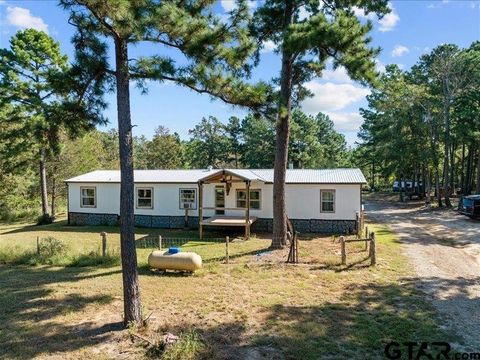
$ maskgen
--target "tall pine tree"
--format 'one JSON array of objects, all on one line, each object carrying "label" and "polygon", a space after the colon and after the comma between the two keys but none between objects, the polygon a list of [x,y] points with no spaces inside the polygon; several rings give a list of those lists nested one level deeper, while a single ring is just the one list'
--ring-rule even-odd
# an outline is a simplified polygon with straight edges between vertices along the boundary
[{"label": "tall pine tree", "polygon": [[347,0],[343,1],[333,0],[267,0],[255,13],[254,29],[260,41],[271,41],[275,43],[281,55],[282,64],[279,81],[280,87],[277,113],[273,200],[273,233],[272,248],[282,248],[286,243],[285,177],[288,157],[288,148],[292,105],[309,93],[302,85],[316,76],[320,76],[328,59],[332,59],[335,68],[343,65],[352,79],[367,83],[371,82],[376,78],[374,58],[379,50],[368,47],[371,39],[367,36],[372,27],[371,23],[361,24],[354,14],[355,5],[366,13],[375,12],[380,16],[389,11],[387,0]]},{"label": "tall pine tree", "polygon": [[[243,82],[241,77],[248,74],[247,60],[256,46],[250,37],[246,26],[249,15],[246,1],[239,1],[236,9],[230,12],[229,21],[224,22],[213,13],[214,0],[201,1],[109,0],[60,0],[62,6],[70,12],[70,22],[77,27],[77,34],[74,40],[77,52],[95,57],[91,72],[99,77],[110,75],[114,78],[116,87],[120,154],[121,182],[120,211],[121,245],[124,297],[124,324],[131,322],[140,323],[142,318],[138,282],[137,263],[134,240],[134,195],[132,131],[129,87],[131,79],[140,86],[145,86],[145,80],[170,81],[200,93],[204,93],[228,103],[255,107],[267,103],[264,94],[268,88],[264,83],[254,87]],[[158,55],[129,58],[129,46],[147,43],[156,45]],[[113,42],[115,50],[115,64],[109,64],[106,50],[109,41]],[[184,60],[177,62],[170,56],[174,52]]]},{"label": "tall pine tree", "polygon": [[[90,86],[90,80],[84,77],[82,66],[69,66],[67,57],[61,53],[59,44],[44,32],[30,29],[17,32],[10,40],[10,49],[0,49],[0,104],[2,108],[10,109],[1,120],[11,124],[10,130],[1,133],[2,140],[13,145],[7,148],[10,157],[21,152],[30,154],[32,151],[36,153],[35,160],[38,164],[38,169],[43,219],[49,219],[48,208],[46,163],[49,156],[58,153],[60,131],[66,129],[70,136],[75,136],[85,130],[105,121],[97,110],[105,108],[103,102],[96,97],[96,86]],[[26,162],[15,163],[18,167]]]}]

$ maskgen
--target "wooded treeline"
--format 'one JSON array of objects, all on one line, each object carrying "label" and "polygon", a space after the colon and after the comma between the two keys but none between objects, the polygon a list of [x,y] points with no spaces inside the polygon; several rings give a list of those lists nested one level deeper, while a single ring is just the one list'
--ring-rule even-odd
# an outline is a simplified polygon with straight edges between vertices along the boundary
[{"label": "wooded treeline", "polygon": [[430,204],[430,192],[434,193],[439,206],[451,206],[450,198],[453,194],[467,195],[473,192],[480,193],[480,42],[474,42],[469,48],[462,49],[452,44],[441,45],[421,57],[417,63],[408,71],[402,71],[397,65],[390,65],[381,77],[378,85],[368,97],[368,108],[361,110],[364,120],[359,136],[362,141],[356,152],[356,158],[373,186],[380,180],[393,176],[399,180],[422,181],[425,186],[422,193]]},{"label": "wooded treeline", "polygon": [[[204,118],[189,131],[189,139],[183,141],[179,135],[162,126],[158,126],[152,138],[137,136],[133,138],[134,152],[134,168],[139,169],[148,169],[205,168],[210,165],[217,167],[240,168],[274,168],[275,125],[265,118],[249,115],[242,119],[231,117],[225,123],[214,117]],[[54,214],[65,210],[66,198],[66,188],[63,181],[68,178],[97,169],[119,169],[118,131],[114,130],[104,131],[93,129],[74,139],[62,132],[58,146],[58,152],[45,158],[49,213]],[[298,110],[293,111],[289,158],[292,165],[296,168],[351,167],[351,151],[347,148],[344,136],[336,131],[329,117],[321,113],[314,116],[308,115]],[[34,216],[40,214],[39,177],[36,157],[32,156],[29,160],[22,161],[22,166],[13,167],[0,175],[0,213],[4,219],[22,216]],[[17,163],[26,155],[22,152],[8,158],[0,157],[4,169],[8,169],[6,162],[13,164]],[[7,154],[0,149],[0,154]]]}]

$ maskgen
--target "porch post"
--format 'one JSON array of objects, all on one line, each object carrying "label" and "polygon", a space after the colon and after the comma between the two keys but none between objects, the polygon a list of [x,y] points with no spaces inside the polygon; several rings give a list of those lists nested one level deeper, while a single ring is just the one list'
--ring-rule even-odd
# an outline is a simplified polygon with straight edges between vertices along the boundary
[{"label": "porch post", "polygon": [[199,192],[198,190],[199,204],[198,218],[199,220],[199,239],[201,240],[203,237],[203,190],[203,182],[201,181],[198,182],[198,186]]},{"label": "porch post", "polygon": [[250,235],[250,181],[247,180],[246,183],[246,217],[245,234],[245,238],[248,239],[249,239]]}]

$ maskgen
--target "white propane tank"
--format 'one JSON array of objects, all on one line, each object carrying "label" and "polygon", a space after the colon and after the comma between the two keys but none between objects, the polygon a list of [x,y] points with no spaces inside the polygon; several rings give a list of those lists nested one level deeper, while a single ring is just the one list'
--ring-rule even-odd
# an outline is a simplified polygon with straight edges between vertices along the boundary
[{"label": "white propane tank", "polygon": [[172,254],[167,251],[156,250],[151,253],[148,258],[148,264],[150,268],[166,270],[173,270],[188,271],[192,272],[201,268],[202,266],[202,261],[201,257],[197,254],[192,252],[180,252]]}]

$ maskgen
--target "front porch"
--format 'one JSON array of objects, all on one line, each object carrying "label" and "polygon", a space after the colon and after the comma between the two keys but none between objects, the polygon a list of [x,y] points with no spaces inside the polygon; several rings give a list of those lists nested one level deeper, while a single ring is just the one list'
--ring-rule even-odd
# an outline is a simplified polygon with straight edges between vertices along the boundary
[{"label": "front porch", "polygon": [[[245,226],[246,222],[246,217],[235,216],[217,215],[212,217],[204,219],[205,220],[201,221],[202,225],[207,226]],[[257,217],[251,216],[248,222],[251,226],[257,219]]]},{"label": "front porch", "polygon": [[[198,182],[199,196],[199,238],[202,239],[205,226],[216,227],[245,227],[245,239],[249,239],[251,225],[257,220],[257,216],[251,216],[250,189],[252,180],[259,180],[256,178],[252,178],[239,173],[226,170],[219,170],[219,171],[204,178]],[[225,196],[228,196],[234,183],[245,183],[245,200],[244,207],[225,207]],[[211,207],[204,206],[204,184],[220,184],[215,190],[215,206]],[[204,211],[214,212],[214,216],[204,217]],[[230,215],[225,213],[227,212],[244,213],[244,215]]]}]

